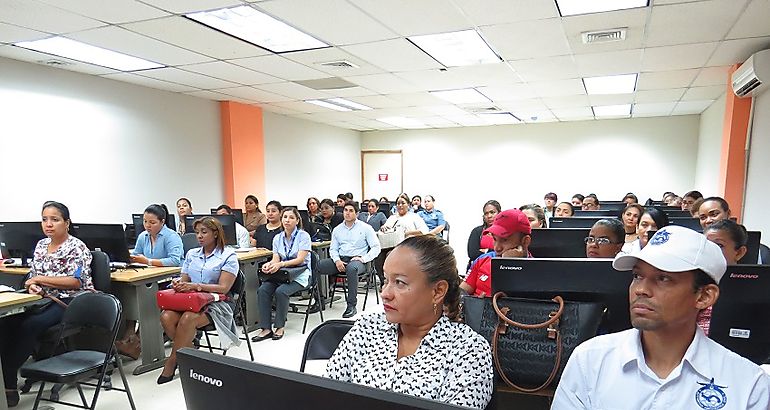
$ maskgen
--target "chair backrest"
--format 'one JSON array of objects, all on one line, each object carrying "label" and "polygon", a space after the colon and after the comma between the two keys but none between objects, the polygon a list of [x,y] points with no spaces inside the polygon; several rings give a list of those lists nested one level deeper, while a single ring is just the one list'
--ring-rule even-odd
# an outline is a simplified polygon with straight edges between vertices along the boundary
[{"label": "chair backrest", "polygon": [[760,250],[759,248],[760,256],[763,265],[767,265],[770,264],[770,248],[764,244],[760,244]]},{"label": "chair backrest", "polygon": [[182,255],[182,259],[184,259],[190,249],[196,248],[200,246],[197,240],[197,235],[194,233],[186,233],[182,236],[183,250],[184,254]]},{"label": "chair backrest", "polygon": [[63,329],[70,328],[91,328],[105,331],[112,335],[110,345],[115,341],[121,320],[122,306],[118,299],[114,296],[110,294],[98,292],[87,292],[79,295],[72,299],[64,313],[62,320]]},{"label": "chair backrest", "polygon": [[111,293],[111,272],[109,264],[110,263],[108,255],[106,253],[99,251],[91,251],[92,261],[90,266],[93,285],[96,290],[106,293]]},{"label": "chair backrest", "polygon": [[308,288],[315,287],[318,282],[320,274],[321,275],[320,271],[318,267],[319,261],[319,256],[315,251],[311,250],[311,276]]},{"label": "chair backrest", "polygon": [[239,270],[236,276],[236,278],[231,288],[230,294],[233,296],[235,304],[234,317],[238,315],[241,309],[241,302],[244,296],[245,288],[245,276],[243,272]]},{"label": "chair backrest", "polygon": [[300,372],[304,372],[306,361],[311,360],[329,359],[333,354],[342,340],[355,323],[355,321],[334,319],[325,321],[312,330],[307,339],[304,347],[300,370]]}]

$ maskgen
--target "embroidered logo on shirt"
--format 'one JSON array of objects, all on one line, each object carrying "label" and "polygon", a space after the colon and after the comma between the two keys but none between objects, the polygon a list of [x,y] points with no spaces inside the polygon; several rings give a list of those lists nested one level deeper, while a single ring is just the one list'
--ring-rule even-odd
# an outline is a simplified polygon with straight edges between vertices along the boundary
[{"label": "embroidered logo on shirt", "polygon": [[488,275],[484,274],[483,274],[479,276],[480,281],[485,282],[489,277]]},{"label": "embroidered logo on shirt", "polygon": [[697,383],[702,386],[695,394],[695,401],[701,408],[709,410],[716,410],[721,409],[727,404],[727,397],[723,389],[728,388],[725,386],[719,386],[714,383],[714,378],[712,378],[709,383]]},{"label": "embroidered logo on shirt", "polygon": [[661,245],[665,243],[670,239],[671,233],[667,231],[663,230],[659,230],[653,237],[649,242],[649,244],[654,245]]}]

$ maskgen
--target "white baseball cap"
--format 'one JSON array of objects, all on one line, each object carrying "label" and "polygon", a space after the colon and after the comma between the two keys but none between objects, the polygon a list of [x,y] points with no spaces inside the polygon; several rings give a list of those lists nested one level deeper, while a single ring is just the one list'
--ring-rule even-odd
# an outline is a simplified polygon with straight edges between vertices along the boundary
[{"label": "white baseball cap", "polygon": [[718,245],[710,241],[703,235],[688,228],[672,225],[659,229],[644,248],[633,254],[618,255],[613,262],[613,268],[620,271],[627,271],[632,270],[637,261],[641,260],[648,263],[658,269],[668,272],[681,272],[699,269],[719,283],[726,270],[726,261]]}]

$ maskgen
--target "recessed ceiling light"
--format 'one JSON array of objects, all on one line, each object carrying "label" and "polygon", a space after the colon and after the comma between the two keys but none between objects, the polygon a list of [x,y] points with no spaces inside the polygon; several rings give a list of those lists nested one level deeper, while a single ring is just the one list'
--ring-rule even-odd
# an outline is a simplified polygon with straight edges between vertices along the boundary
[{"label": "recessed ceiling light", "polygon": [[454,104],[476,103],[483,102],[490,102],[489,99],[474,88],[470,88],[466,89],[451,90],[437,91],[430,91],[431,94],[437,97]]},{"label": "recessed ceiling light", "polygon": [[322,100],[305,100],[306,103],[308,103],[338,111],[352,111],[352,109],[350,108],[335,104]]},{"label": "recessed ceiling light", "polygon": [[583,78],[583,80],[587,94],[591,95],[600,94],[619,94],[634,93],[638,74],[625,74],[623,75],[619,75]]},{"label": "recessed ceiling light", "polygon": [[556,0],[556,5],[562,17],[567,16],[583,14],[595,13],[627,9],[645,7],[649,5],[649,0]]},{"label": "recessed ceiling light", "polygon": [[163,65],[135,57],[61,37],[52,37],[46,39],[14,43],[14,45],[23,48],[63,57],[83,62],[123,71],[132,71],[165,67]]},{"label": "recessed ceiling light", "polygon": [[500,57],[496,54],[476,31],[471,29],[457,32],[416,36],[408,37],[409,40],[440,63],[447,67],[497,63],[501,61]]},{"label": "recessed ceiling light", "polygon": [[507,112],[503,112],[501,113],[486,113],[478,114],[479,117],[490,124],[500,125],[507,124],[514,124],[522,122],[516,117],[512,114]]},{"label": "recessed ceiling light", "polygon": [[621,104],[619,105],[597,106],[593,106],[592,108],[595,117],[626,117],[630,116],[631,110],[631,104]]},{"label": "recessed ceiling light", "polygon": [[427,128],[427,126],[421,122],[411,118],[401,117],[384,117],[382,118],[377,118],[377,122],[378,121],[395,126],[403,128]]},{"label": "recessed ceiling light", "polygon": [[276,53],[329,47],[329,45],[303,32],[292,27],[287,24],[249,6],[243,6],[186,14],[185,16],[193,20],[241,39]]},{"label": "recessed ceiling light", "polygon": [[356,110],[372,110],[372,108],[368,106],[361,104],[342,98],[332,98],[324,100],[331,103],[336,104]]}]

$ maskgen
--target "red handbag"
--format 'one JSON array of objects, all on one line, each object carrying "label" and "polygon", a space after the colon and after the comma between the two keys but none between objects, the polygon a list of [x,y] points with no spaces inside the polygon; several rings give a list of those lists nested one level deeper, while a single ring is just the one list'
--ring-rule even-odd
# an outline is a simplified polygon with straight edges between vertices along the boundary
[{"label": "red handbag", "polygon": [[168,310],[181,312],[185,311],[200,312],[209,304],[214,302],[227,300],[227,296],[222,294],[202,292],[196,292],[178,293],[171,289],[158,291],[156,297],[158,307],[163,310]]}]

